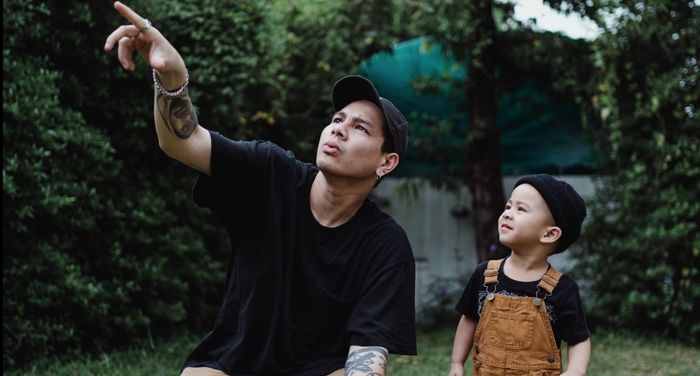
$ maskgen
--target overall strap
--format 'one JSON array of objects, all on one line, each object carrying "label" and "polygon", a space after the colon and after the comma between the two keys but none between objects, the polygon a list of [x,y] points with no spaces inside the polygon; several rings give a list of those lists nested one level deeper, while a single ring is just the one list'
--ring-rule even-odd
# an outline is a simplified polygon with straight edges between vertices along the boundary
[{"label": "overall strap", "polygon": [[498,283],[498,275],[500,267],[504,259],[500,259],[496,260],[489,260],[486,268],[484,272],[484,285],[492,285]]},{"label": "overall strap", "polygon": [[545,291],[550,296],[557,285],[559,280],[562,275],[562,273],[557,270],[554,266],[550,266],[550,267],[546,273],[542,278],[538,285],[538,288]]}]

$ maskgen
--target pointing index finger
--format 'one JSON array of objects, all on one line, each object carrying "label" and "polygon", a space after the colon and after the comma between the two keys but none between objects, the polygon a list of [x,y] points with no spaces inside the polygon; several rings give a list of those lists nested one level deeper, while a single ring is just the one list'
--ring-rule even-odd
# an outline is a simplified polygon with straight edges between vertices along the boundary
[{"label": "pointing index finger", "polygon": [[144,27],[146,23],[146,20],[135,12],[130,8],[124,4],[116,0],[113,7],[125,18],[133,25],[140,29]]}]

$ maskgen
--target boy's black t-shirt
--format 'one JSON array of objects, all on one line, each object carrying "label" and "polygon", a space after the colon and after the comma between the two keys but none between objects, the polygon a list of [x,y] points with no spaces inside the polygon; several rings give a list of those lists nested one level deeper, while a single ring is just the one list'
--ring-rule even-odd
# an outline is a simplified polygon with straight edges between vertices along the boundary
[{"label": "boy's black t-shirt", "polygon": [[[590,337],[580,296],[578,287],[574,280],[563,273],[551,296],[546,297],[545,302],[558,348],[563,340],[570,345],[574,345],[585,340]],[[484,272],[488,262],[484,262],[477,265],[468,282],[459,301],[456,306],[456,310],[478,323],[482,309],[484,300],[487,294],[484,284]],[[503,270],[504,262],[500,266],[496,288],[496,293],[512,296],[535,296],[539,281],[525,282],[516,281],[506,276]],[[543,296],[541,291],[538,296]],[[492,285],[489,290],[493,291]]]},{"label": "boy's black t-shirt", "polygon": [[186,360],[182,367],[206,366],[237,375],[324,375],[344,367],[350,345],[386,347],[393,354],[416,354],[414,299],[415,264],[410,245],[403,229],[368,199],[349,222],[334,228],[327,228],[318,223],[311,212],[309,198],[311,185],[318,171],[314,165],[299,162],[293,155],[268,142],[233,141],[211,131],[212,145],[211,176],[201,174],[194,190],[194,199],[200,206],[209,207],[230,234],[232,246],[228,269],[224,299],[212,330]]}]

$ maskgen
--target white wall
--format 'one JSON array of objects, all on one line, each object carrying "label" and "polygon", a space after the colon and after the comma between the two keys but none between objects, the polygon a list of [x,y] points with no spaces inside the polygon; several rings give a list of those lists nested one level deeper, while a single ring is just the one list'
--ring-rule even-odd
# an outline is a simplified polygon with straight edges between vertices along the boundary
[{"label": "white wall", "polygon": [[[426,297],[428,285],[435,276],[443,277],[460,275],[468,277],[478,262],[477,255],[474,249],[474,231],[471,216],[459,217],[452,214],[453,209],[463,206],[471,209],[471,200],[468,190],[465,186],[456,194],[433,188],[427,183],[412,179],[401,179],[385,178],[379,186],[372,192],[378,203],[387,202],[382,209],[393,217],[405,230],[411,243],[416,261],[416,299],[418,304]],[[572,185],[585,199],[594,195],[594,186],[590,176],[556,176]],[[550,262],[565,273],[570,264],[566,252],[550,257]],[[505,195],[510,195],[513,185],[521,176],[507,176],[503,179]],[[417,194],[415,198],[404,192],[414,187]]]}]

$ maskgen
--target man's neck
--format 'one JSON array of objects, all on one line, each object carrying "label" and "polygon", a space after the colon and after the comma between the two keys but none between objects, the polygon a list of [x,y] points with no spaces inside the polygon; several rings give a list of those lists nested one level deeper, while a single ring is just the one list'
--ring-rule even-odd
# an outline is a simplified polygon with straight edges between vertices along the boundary
[{"label": "man's neck", "polygon": [[365,199],[373,187],[366,182],[335,177],[330,177],[319,171],[312,184],[310,195],[310,201],[311,211],[316,220],[322,225],[326,227],[337,227],[346,223],[354,216],[363,204]]}]

